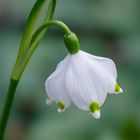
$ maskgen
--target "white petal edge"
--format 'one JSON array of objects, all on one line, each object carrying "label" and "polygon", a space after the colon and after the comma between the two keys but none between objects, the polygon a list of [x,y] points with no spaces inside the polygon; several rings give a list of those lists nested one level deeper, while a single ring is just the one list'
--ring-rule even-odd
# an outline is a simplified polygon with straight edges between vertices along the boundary
[{"label": "white petal edge", "polygon": [[90,114],[96,119],[99,119],[101,115],[100,112],[101,111],[94,111],[96,112]]},{"label": "white petal edge", "polygon": [[48,98],[46,100],[46,104],[49,105],[51,105],[53,102],[54,101]]},{"label": "white petal edge", "polygon": [[87,53],[83,51],[80,51],[80,53],[85,55],[89,57],[87,58],[93,59],[91,60],[97,61],[99,65],[101,65],[108,71],[109,71],[110,74],[111,72],[112,76],[115,76],[113,77],[117,78],[117,71],[116,66],[113,60],[109,58],[97,56]]},{"label": "white petal edge", "polygon": [[62,102],[62,103],[65,107],[66,108],[70,106],[71,102],[71,100],[65,88],[65,83],[64,81],[65,73],[67,66],[69,63],[68,64],[69,59],[69,55],[67,55],[67,56],[64,60],[59,63],[56,69],[48,78],[45,83],[45,86],[47,94],[49,99],[55,101],[56,103],[58,102]]}]

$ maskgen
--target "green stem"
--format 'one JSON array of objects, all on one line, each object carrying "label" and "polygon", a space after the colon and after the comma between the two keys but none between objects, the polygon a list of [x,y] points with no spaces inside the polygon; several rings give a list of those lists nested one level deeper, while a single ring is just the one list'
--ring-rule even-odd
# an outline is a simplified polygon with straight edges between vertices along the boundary
[{"label": "green stem", "polygon": [[50,20],[52,21],[49,21],[44,24],[38,28],[38,29],[33,35],[31,39],[31,40],[30,44],[28,48],[24,54],[24,57],[21,58],[19,62],[20,63],[17,63],[15,68],[12,73],[11,78],[17,80],[19,80],[24,70],[32,55],[38,46],[39,45],[37,45],[40,39],[40,33],[41,35],[43,31],[44,33],[44,29],[45,30],[49,27],[54,25],[57,26],[61,27],[67,35],[68,34],[72,32],[70,30],[63,22],[55,20]]},{"label": "green stem", "polygon": [[52,20],[50,21],[49,21],[38,28],[38,30],[33,34],[30,45],[28,46],[31,46],[33,42],[34,42],[41,32],[50,26],[55,26],[53,25],[61,27],[64,31],[66,35],[67,34],[71,33],[70,29],[62,22],[57,20]]},{"label": "green stem", "polygon": [[10,82],[7,96],[5,104],[3,110],[1,117],[0,124],[0,140],[3,140],[4,134],[6,128],[6,124],[7,124],[10,113],[10,112],[14,98],[15,93],[18,83],[18,81],[12,80],[10,80]]},{"label": "green stem", "polygon": [[[24,60],[27,54],[26,53],[29,48],[28,48],[30,41],[30,40],[32,37],[34,27],[36,23],[36,21],[40,15],[40,10],[41,12],[42,7],[47,0],[37,0],[37,1],[31,12],[26,25],[24,33],[22,39],[18,55],[15,66],[13,70],[11,75],[11,79],[10,82],[6,99],[0,121],[0,140],[3,140],[4,138],[4,134],[8,120],[10,113],[14,98],[15,93],[18,83],[22,74],[23,70],[19,73],[21,74],[20,77],[17,72],[21,70],[20,66],[21,67],[24,69],[23,67],[22,60]],[[57,0],[51,0],[49,5],[47,13],[43,22],[42,23],[42,24],[48,21],[49,20],[51,20],[55,9],[56,1]],[[35,45],[36,47],[43,36],[43,32],[38,38],[38,43],[37,41]],[[16,77],[16,75],[18,75],[17,78],[18,76],[17,80],[15,77]]]},{"label": "green stem", "polygon": [[[31,47],[30,49],[29,47],[29,52],[27,53],[23,59],[23,61],[19,67],[18,65],[18,70],[16,72],[17,74],[20,73],[17,79],[14,79],[11,75],[11,78],[8,91],[5,104],[4,107],[1,117],[0,124],[0,140],[3,140],[4,134],[8,120],[10,113],[13,102],[16,89],[21,76],[30,58],[34,51],[35,51],[36,47]],[[67,26],[63,23],[59,21],[53,20],[51,21],[49,21],[45,24],[40,27],[34,34],[32,38],[32,43],[35,43],[36,45],[36,40],[41,33],[42,32],[47,28],[50,26],[55,25],[59,26],[65,30],[63,31],[67,34],[69,34],[71,32]]]},{"label": "green stem", "polygon": [[[44,3],[45,2],[49,0],[37,0],[37,1],[34,6],[30,14],[26,25],[25,30],[23,34],[22,40],[20,46],[19,52],[17,57],[15,65],[12,72],[11,77],[12,79],[19,80],[21,75],[21,72],[20,72],[22,68],[20,67],[22,67],[22,63],[24,60],[24,59],[26,56],[29,49],[30,44],[33,33],[34,33],[33,30],[36,23],[36,19],[37,20],[41,9]],[[50,0],[50,2],[48,8],[47,13],[44,20],[40,26],[46,23],[47,21],[52,19],[54,12],[56,4],[56,0]],[[42,32],[41,33],[38,37],[36,43],[33,44],[33,47],[34,45],[36,49],[38,45],[45,33],[47,29],[46,27],[46,30],[45,30]]]}]

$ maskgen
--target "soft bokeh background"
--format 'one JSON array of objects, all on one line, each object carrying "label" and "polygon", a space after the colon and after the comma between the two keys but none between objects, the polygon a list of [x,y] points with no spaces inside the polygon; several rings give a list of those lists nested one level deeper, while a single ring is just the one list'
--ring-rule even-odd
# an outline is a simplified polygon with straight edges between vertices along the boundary
[{"label": "soft bokeh background", "polygon": [[[24,73],[17,90],[6,134],[6,140],[140,140],[140,1],[138,0],[57,0],[57,4],[54,18],[64,21],[78,36],[81,43],[81,49],[92,54],[104,56],[112,58],[116,63],[118,68],[119,82],[124,89],[124,93],[117,96],[113,95],[109,95],[105,103],[102,108],[102,115],[100,120],[95,120],[89,113],[81,111],[73,106],[63,113],[58,115],[56,105],[48,106],[45,105],[46,95],[44,85],[46,79],[54,70],[58,62],[64,58],[67,53],[63,41],[63,32],[58,28],[51,28],[47,33],[36,52],[34,54]],[[0,113],[1,113],[5,98],[9,80],[9,77],[18,52],[19,45],[24,26],[29,13],[35,1],[36,0],[0,0]]]}]

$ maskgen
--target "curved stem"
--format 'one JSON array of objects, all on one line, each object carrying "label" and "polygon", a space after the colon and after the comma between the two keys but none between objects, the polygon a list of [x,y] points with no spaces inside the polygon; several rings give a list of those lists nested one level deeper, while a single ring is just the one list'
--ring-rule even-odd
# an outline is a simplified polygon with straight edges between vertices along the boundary
[{"label": "curved stem", "polygon": [[[12,72],[12,77],[11,75],[12,79],[14,74],[14,76],[15,81],[16,80],[20,80],[15,77],[19,77],[20,76],[16,76],[17,70],[21,64],[22,61],[26,54],[29,49],[30,48],[28,48],[31,41],[32,36],[34,32],[35,26],[40,15],[41,9],[42,11],[43,5],[49,0],[37,0],[33,8],[32,9],[26,24],[24,32],[22,38],[18,54],[15,65]],[[44,19],[41,24],[42,25],[48,21],[52,19],[56,5],[56,0],[50,0],[50,3],[49,3],[47,11],[46,10],[46,15]],[[38,45],[41,39],[46,31],[45,29],[44,32],[41,33],[38,38],[38,42],[36,42],[35,46],[39,46]]]},{"label": "curved stem", "polygon": [[[26,66],[24,60],[28,60],[26,59],[27,53],[29,48],[27,48],[29,44],[28,43],[32,36],[30,32],[32,31],[34,23],[36,22],[36,19],[39,15],[40,11],[42,7],[42,6],[46,0],[37,0],[36,4],[35,5],[32,10],[27,23],[20,47],[19,52],[14,68],[12,72],[10,81],[8,90],[6,99],[0,121],[0,140],[3,140],[4,138],[4,134],[8,120],[12,106],[16,89],[24,68],[23,65],[25,66]],[[51,0],[51,3],[50,3],[48,12],[44,21],[45,22],[52,19],[53,14],[55,9],[56,1],[57,0]],[[44,34],[41,34],[38,40],[34,45],[37,46],[43,35]],[[29,58],[28,56],[27,58]],[[23,60],[23,64],[22,63]],[[19,74],[20,72],[20,76]]]},{"label": "curved stem", "polygon": [[38,29],[33,35],[30,43],[30,47],[32,44],[36,39],[41,32],[50,26],[55,26],[53,25],[61,27],[67,35],[68,34],[71,32],[69,28],[62,22],[57,20],[52,20],[50,21],[49,21],[38,28]]},{"label": "curved stem", "polygon": [[4,133],[6,126],[9,116],[10,112],[13,102],[15,93],[18,83],[18,81],[10,80],[10,82],[7,95],[6,100],[2,114],[2,116],[0,122],[0,140],[3,140],[4,134]]},{"label": "curved stem", "polygon": [[63,22],[55,20],[50,20],[52,21],[49,21],[44,24],[38,28],[38,29],[33,35],[31,39],[31,40],[30,44],[28,48],[21,59],[20,60],[18,64],[16,65],[16,69],[14,69],[14,71],[12,73],[11,78],[17,80],[19,80],[25,68],[31,57],[33,53],[36,49],[38,45],[37,45],[40,39],[40,33],[41,35],[43,31],[44,33],[44,29],[45,31],[48,27],[56,25],[54,26],[58,26],[62,28],[66,34],[72,33],[71,32],[70,30]]}]

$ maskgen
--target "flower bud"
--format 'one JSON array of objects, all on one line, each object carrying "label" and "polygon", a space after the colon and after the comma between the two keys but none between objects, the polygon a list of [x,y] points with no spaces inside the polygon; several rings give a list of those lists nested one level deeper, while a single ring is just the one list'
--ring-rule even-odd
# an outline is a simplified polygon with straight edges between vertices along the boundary
[{"label": "flower bud", "polygon": [[78,39],[76,35],[77,34],[70,32],[72,33],[65,34],[64,37],[64,42],[70,54],[74,54],[78,52],[80,48],[79,40]]}]

